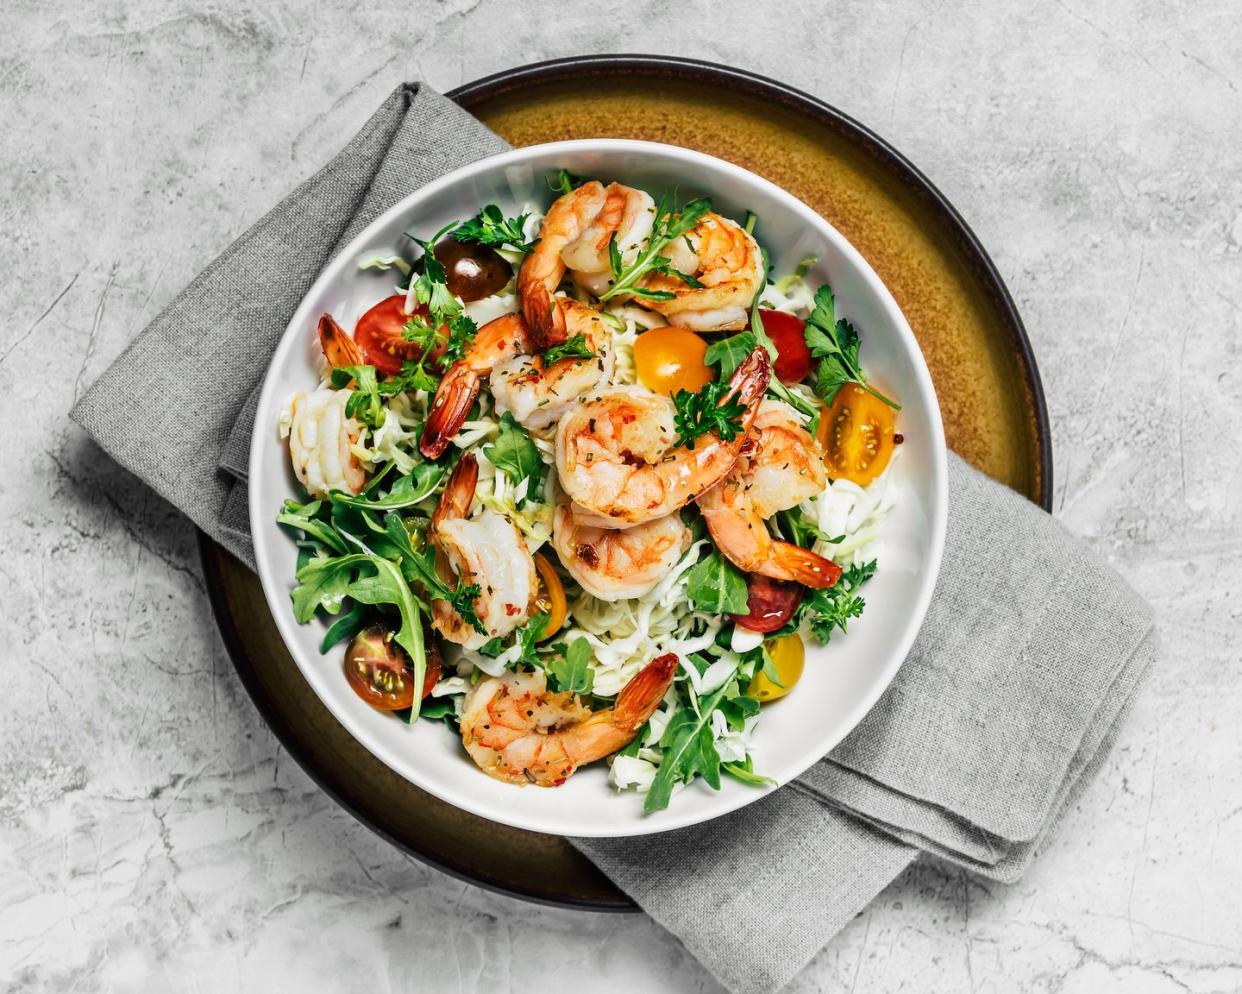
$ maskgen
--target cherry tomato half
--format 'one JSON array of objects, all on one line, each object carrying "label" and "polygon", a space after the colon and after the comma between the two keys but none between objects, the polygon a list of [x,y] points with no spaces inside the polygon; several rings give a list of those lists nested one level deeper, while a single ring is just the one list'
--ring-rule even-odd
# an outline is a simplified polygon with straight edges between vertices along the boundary
[{"label": "cherry tomato half", "polygon": [[540,641],[546,640],[556,633],[563,625],[567,615],[567,601],[562,581],[547,558],[540,553],[534,553],[533,558],[540,579],[540,583],[535,608],[536,612],[547,612],[550,617]]},{"label": "cherry tomato half", "polygon": [[[392,639],[392,634],[376,624],[364,629],[355,637],[346,654],[344,668],[348,683],[359,697],[378,710],[385,711],[400,710],[412,706],[414,699],[414,676],[408,665],[405,653]],[[439,679],[441,671],[439,650],[434,640],[428,640],[426,671],[420,698],[426,697]]]},{"label": "cherry tomato half", "polygon": [[748,588],[748,614],[734,616],[736,624],[753,632],[767,633],[779,629],[790,619],[801,600],[804,592],[802,585],[789,581],[778,580],[755,573],[751,573],[746,576]]},{"label": "cherry tomato half", "polygon": [[482,245],[461,243],[447,236],[435,245],[435,257],[445,267],[448,290],[466,302],[477,301],[500,292],[509,283],[513,276],[511,267],[494,249]]},{"label": "cherry tomato half", "polygon": [[856,384],[850,383],[840,388],[832,404],[821,416],[817,435],[825,453],[825,463],[830,477],[834,479],[845,478],[863,487],[881,474],[890,461],[894,447],[894,415],[890,407]]},{"label": "cherry tomato half", "polygon": [[634,344],[634,356],[639,381],[650,390],[672,397],[680,390],[696,392],[714,378],[714,370],[703,361],[708,344],[700,336],[686,329],[669,326],[648,330],[637,337]]},{"label": "cherry tomato half", "polygon": [[811,367],[811,355],[804,336],[805,324],[802,320],[788,313],[761,308],[760,313],[764,329],[776,348],[778,353],[773,368],[776,375],[783,383],[790,384],[800,382],[809,375]]},{"label": "cherry tomato half", "polygon": [[763,702],[774,700],[787,695],[800,678],[804,670],[805,658],[804,644],[799,634],[792,633],[766,641],[765,646],[779,683],[771,679],[761,670],[757,672],[748,685],[746,691],[747,695]]},{"label": "cherry tomato half", "polygon": [[386,298],[372,307],[361,316],[355,329],[354,340],[361,348],[368,363],[387,375],[399,375],[404,360],[417,360],[422,353],[419,346],[404,339],[403,330],[411,315],[404,310],[405,295],[397,294]]}]

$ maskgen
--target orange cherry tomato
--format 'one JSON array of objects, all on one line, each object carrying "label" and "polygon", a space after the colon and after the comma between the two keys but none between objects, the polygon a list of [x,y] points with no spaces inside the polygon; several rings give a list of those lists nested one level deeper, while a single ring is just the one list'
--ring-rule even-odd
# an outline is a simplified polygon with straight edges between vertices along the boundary
[{"label": "orange cherry tomato", "polygon": [[825,453],[825,462],[830,478],[847,479],[861,486],[868,484],[883,472],[891,458],[894,447],[894,414],[890,407],[856,384],[850,383],[840,388],[832,404],[821,415],[817,436]]},{"label": "orange cherry tomato", "polygon": [[671,397],[681,390],[696,392],[714,379],[714,370],[703,361],[708,344],[702,337],[688,330],[670,326],[651,329],[639,335],[634,344],[634,355],[639,381],[650,390]]},{"label": "orange cherry tomato", "polygon": [[800,636],[797,632],[767,640],[765,648],[774,668],[778,682],[769,678],[762,670],[758,671],[747,686],[746,694],[762,702],[774,700],[785,696],[790,692],[803,674],[805,662],[805,648]]},{"label": "orange cherry tomato", "polygon": [[533,558],[540,580],[540,586],[535,605],[536,611],[549,613],[549,620],[539,641],[544,641],[556,633],[564,624],[567,614],[567,601],[562,581],[547,558],[540,553],[534,553]]},{"label": "orange cherry tomato", "polygon": [[[378,710],[385,711],[401,710],[412,706],[414,699],[414,678],[404,651],[392,640],[392,634],[376,624],[364,629],[355,637],[346,654],[344,668],[348,683],[359,697]],[[425,698],[438,681],[441,673],[441,664],[438,646],[432,638],[427,641],[426,671],[420,698]]]}]

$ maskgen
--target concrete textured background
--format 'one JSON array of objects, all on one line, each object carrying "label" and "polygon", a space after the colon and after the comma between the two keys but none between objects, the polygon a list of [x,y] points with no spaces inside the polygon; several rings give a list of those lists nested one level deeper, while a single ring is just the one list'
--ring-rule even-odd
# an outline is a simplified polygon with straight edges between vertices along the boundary
[{"label": "concrete textured background", "polygon": [[190,529],[176,513],[107,461],[65,418],[70,404],[177,290],[296,181],[324,162],[400,79],[421,78],[442,89],[514,64],[580,52],[651,51],[707,58],[776,76],[831,101],[893,141],[956,203],[993,255],[1025,317],[1046,383],[1056,444],[1056,512],[1152,599],[1162,623],[1165,654],[1105,770],[1024,880],[1006,889],[924,861],[897,880],[791,984],[790,991],[1226,992],[1242,989],[1242,361],[1241,29],[1229,0],[1175,7],[1146,0],[1039,0],[1002,7],[977,0],[597,5],[497,1],[373,4],[144,0],[82,8],[9,0],[0,9],[0,314],[0,529],[0,637],[5,645],[0,754],[0,987],[15,991],[335,989],[718,990],[677,942],[641,916],[610,917],[537,908],[456,882],[402,856],[335,807],[281,751],[242,691],[213,627]]}]

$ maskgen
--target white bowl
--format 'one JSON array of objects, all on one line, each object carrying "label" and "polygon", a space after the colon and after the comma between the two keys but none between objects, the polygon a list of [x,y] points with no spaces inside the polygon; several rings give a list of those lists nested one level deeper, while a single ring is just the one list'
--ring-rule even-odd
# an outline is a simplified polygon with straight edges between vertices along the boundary
[{"label": "white bowl", "polygon": [[764,707],[752,748],[756,770],[784,785],[826,754],[860,721],[895,676],[923,620],[939,570],[946,523],[946,461],[941,420],[931,379],[909,325],[886,288],[860,254],[816,212],[771,183],[723,160],[670,145],[601,138],[520,148],[464,167],[412,193],[376,219],[330,262],[299,306],[271,361],[259,400],[249,468],[250,518],[259,573],[270,609],[297,666],[336,718],[373,754],[412,783],[465,810],[514,827],[561,835],[624,836],[664,831],[713,819],[762,798],[767,791],[726,780],[718,792],[699,781],[674,795],[668,810],[644,816],[640,797],[611,790],[604,762],[584,768],[556,790],[508,785],[482,774],[442,723],[418,722],[412,726],[373,710],[355,695],[342,675],[340,648],[321,656],[322,623],[297,624],[288,595],[294,584],[295,545],[274,521],[283,500],[300,493],[277,429],[278,415],[290,394],[317,385],[317,318],[328,310],[348,329],[368,307],[394,290],[393,274],[358,271],[359,258],[403,247],[406,228],[428,237],[446,223],[471,216],[484,203],[495,202],[510,212],[527,201],[546,203],[551,199],[544,177],[554,169],[644,187],[654,194],[675,188],[681,199],[710,194],[716,210],[740,220],[749,209],[758,216],[757,236],[770,252],[775,274],[787,273],[805,256],[819,257],[807,279],[833,285],[839,314],[850,319],[862,334],[862,359],[870,375],[904,403],[898,424],[906,443],[891,471],[898,498],[882,532],[879,571],[866,588],[867,612],[827,647],[808,646],[806,670],[795,693]]}]

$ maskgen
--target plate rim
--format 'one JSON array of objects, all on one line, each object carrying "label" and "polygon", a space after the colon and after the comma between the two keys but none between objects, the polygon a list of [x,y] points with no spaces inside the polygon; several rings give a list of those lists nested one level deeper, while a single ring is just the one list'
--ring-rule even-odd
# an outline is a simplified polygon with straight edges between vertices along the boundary
[{"label": "plate rim", "polygon": [[[463,106],[496,98],[523,85],[550,82],[579,75],[666,74],[692,81],[727,80],[762,98],[775,99],[856,136],[924,197],[949,222],[971,262],[978,267],[985,290],[993,296],[1007,322],[1031,396],[1039,470],[1038,496],[1032,501],[1050,512],[1053,492],[1052,443],[1048,411],[1037,363],[1023,322],[1005,282],[988,253],[955,206],[908,158],[878,134],[832,105],[790,85],[747,70],[684,57],[641,54],[602,54],[573,56],[525,64],[498,71],[448,90],[444,96]],[[231,617],[227,613],[215,558],[227,552],[199,529],[198,544],[212,612],[233,666],[254,706],[282,746],[317,786],[361,823],[404,853],[457,878],[499,893],[549,906],[606,913],[632,913],[641,909],[617,887],[615,901],[538,893],[466,867],[382,830],[362,807],[346,802],[328,780],[308,759],[295,734],[258,703],[266,696],[257,684]]]}]

